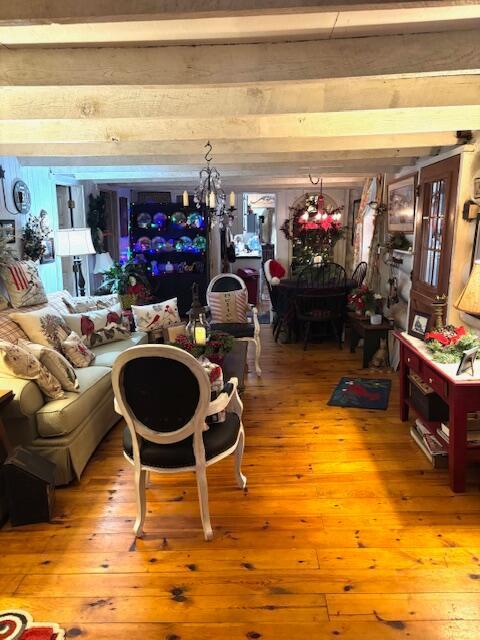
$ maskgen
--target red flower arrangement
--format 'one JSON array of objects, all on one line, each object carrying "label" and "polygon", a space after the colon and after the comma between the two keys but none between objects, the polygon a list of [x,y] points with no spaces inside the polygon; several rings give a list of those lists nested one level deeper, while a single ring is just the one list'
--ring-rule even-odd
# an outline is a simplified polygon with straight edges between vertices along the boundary
[{"label": "red flower arrangement", "polygon": [[466,335],[466,331],[463,326],[455,327],[450,326],[438,331],[432,331],[425,334],[425,341],[435,340],[445,346],[456,345],[459,341],[461,337]]}]

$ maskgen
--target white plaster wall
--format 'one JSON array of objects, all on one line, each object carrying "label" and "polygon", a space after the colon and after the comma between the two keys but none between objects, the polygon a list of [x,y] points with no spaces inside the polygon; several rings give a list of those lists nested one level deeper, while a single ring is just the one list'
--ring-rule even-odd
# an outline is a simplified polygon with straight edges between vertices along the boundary
[{"label": "white plaster wall", "polygon": [[[30,213],[37,216],[43,208],[48,214],[50,227],[54,229],[58,228],[58,222],[56,192],[56,183],[48,167],[22,167],[15,157],[0,157],[0,163],[5,171],[5,181],[6,203],[2,201],[4,196],[0,194],[0,219],[15,219],[16,242],[15,249],[17,255],[21,255],[21,234],[27,215],[10,213],[15,210],[12,195],[13,183],[18,179],[25,181],[31,193],[31,206]],[[39,266],[39,272],[43,283],[47,292],[53,292],[63,288],[63,284],[60,259],[56,257],[55,262]]]}]

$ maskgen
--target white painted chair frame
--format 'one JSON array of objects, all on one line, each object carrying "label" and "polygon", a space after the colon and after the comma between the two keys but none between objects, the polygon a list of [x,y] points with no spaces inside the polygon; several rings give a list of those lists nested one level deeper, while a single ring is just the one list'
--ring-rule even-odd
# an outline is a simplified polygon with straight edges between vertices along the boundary
[{"label": "white painted chair frame", "polygon": [[[252,314],[252,319],[254,327],[254,337],[247,337],[235,338],[238,340],[253,344],[255,349],[255,369],[256,373],[259,378],[262,374],[260,363],[261,347],[260,332],[260,325],[258,319],[258,311],[255,305],[249,304],[249,307]],[[244,281],[240,277],[235,274],[229,273],[221,274],[214,277],[209,283],[206,294],[207,300],[207,306],[209,303],[209,294],[212,292],[214,284],[220,279],[225,277],[232,278],[238,281],[242,290],[246,290],[246,286]]]},{"label": "white painted chair frame", "polygon": [[[245,434],[242,419],[243,405],[238,394],[238,378],[230,378],[233,388],[229,394],[222,392],[214,401],[210,401],[211,387],[207,373],[194,357],[178,348],[164,345],[140,345],[129,349],[120,354],[115,361],[112,371],[112,381],[115,398],[115,411],[124,417],[131,435],[133,454],[133,460],[124,452],[126,458],[134,467],[134,474],[137,510],[137,514],[133,530],[136,537],[142,537],[146,510],[146,491],[147,473],[174,473],[194,471],[196,476],[201,518],[205,539],[210,540],[213,536],[209,512],[206,468],[235,452],[235,473],[238,486],[242,489],[246,487],[247,481],[241,470],[245,439]],[[197,379],[200,391],[199,401],[194,414],[187,424],[173,432],[163,433],[152,430],[136,419],[126,400],[123,382],[123,374],[125,365],[132,360],[144,357],[161,357],[177,361],[187,366]],[[195,465],[181,468],[158,468],[141,464],[139,444],[139,437],[157,444],[166,445],[184,440],[193,434],[193,445]],[[208,416],[227,409],[237,414],[240,420],[239,434],[234,445],[214,458],[206,460],[203,438],[203,433],[207,428],[205,420]]]}]

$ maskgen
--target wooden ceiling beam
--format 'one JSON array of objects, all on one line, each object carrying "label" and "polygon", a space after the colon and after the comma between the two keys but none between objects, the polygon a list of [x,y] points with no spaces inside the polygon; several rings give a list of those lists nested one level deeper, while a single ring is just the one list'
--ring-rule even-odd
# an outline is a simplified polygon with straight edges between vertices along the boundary
[{"label": "wooden ceiling beam", "polygon": [[[454,130],[446,132],[403,134],[394,134],[363,136],[337,136],[301,138],[290,136],[286,139],[266,138],[260,140],[218,139],[216,134],[210,138],[214,147],[214,156],[223,155],[235,156],[239,154],[276,153],[287,153],[357,151],[387,149],[400,150],[414,148],[431,149],[437,147],[452,146],[458,143]],[[49,142],[41,143],[12,141],[8,143],[0,138],[0,154],[10,156],[47,158],[51,157],[73,157],[98,156],[111,157],[155,155],[160,152],[171,155],[187,155],[201,163],[204,153],[203,146],[206,140],[184,140],[180,143],[175,140],[163,140],[160,146],[157,142],[147,141],[107,141],[91,143],[74,143],[70,142],[58,143]]]},{"label": "wooden ceiling beam", "polygon": [[63,12],[51,2],[44,8],[43,17],[31,10],[29,16],[24,6],[16,7],[17,13],[0,9],[0,42],[9,47],[22,46],[120,46],[142,42],[150,44],[239,42],[243,41],[256,42],[264,40],[327,38],[435,31],[476,28],[480,21],[480,7],[475,3],[444,2],[440,3],[397,2],[356,4],[333,2],[312,6],[288,3],[275,7],[270,3],[256,3],[256,7],[241,7],[231,2],[222,11],[218,3],[206,7],[193,4],[186,13],[177,4],[175,12],[162,10],[157,6],[151,6],[143,12],[138,7],[135,13],[131,7],[125,14],[118,13],[118,7],[108,2],[97,3],[89,14],[84,14],[84,8],[73,15],[68,3]]},{"label": "wooden ceiling beam", "polygon": [[96,0],[49,0],[49,2],[33,2],[29,0],[17,0],[13,3],[1,3],[0,8],[0,21],[11,24],[19,23],[35,24],[49,20],[65,23],[76,21],[91,20],[103,21],[115,18],[122,20],[195,16],[201,15],[220,16],[233,13],[258,15],[279,12],[303,12],[307,8],[320,12],[358,10],[418,8],[424,10],[430,8],[441,8],[446,5],[453,8],[471,5],[471,0],[373,0],[368,1],[364,0],[164,0],[160,3],[155,0],[106,0],[100,2]]},{"label": "wooden ceiling beam", "polygon": [[[245,164],[254,165],[265,163],[278,165],[289,164],[299,164],[318,167],[327,166],[337,166],[364,162],[388,164],[394,166],[408,164],[414,162],[416,158],[432,155],[432,148],[426,147],[416,148],[375,150],[310,152],[241,154],[218,154],[214,152],[214,161],[216,165],[223,166]],[[199,161],[197,155],[182,155],[104,156],[85,156],[81,157],[63,156],[32,157],[28,156],[18,158],[22,166],[80,166],[85,167],[92,166],[97,167],[106,165],[111,166],[143,166],[162,165],[171,167],[181,165],[199,167]]]},{"label": "wooden ceiling beam", "polygon": [[480,129],[480,106],[466,106],[430,107],[411,109],[386,109],[324,113],[305,113],[217,118],[124,118],[87,120],[53,119],[0,121],[0,142],[9,145],[35,143],[43,144],[72,142],[79,143],[97,143],[111,141],[169,141],[197,140],[201,142],[211,138],[255,140],[266,138],[287,139],[292,136],[298,138],[350,136],[360,136],[449,132],[461,129]]},{"label": "wooden ceiling beam", "polygon": [[243,115],[347,111],[352,110],[467,105],[480,104],[480,74],[426,77],[413,77],[386,79],[370,78],[332,79],[317,81],[231,86],[202,87],[178,86],[111,86],[103,85],[94,87],[78,86],[65,88],[57,86],[4,86],[1,93],[0,120],[52,118],[85,119],[128,117],[134,118],[177,116],[181,110],[182,117],[211,117]]},{"label": "wooden ceiling beam", "polygon": [[325,41],[291,42],[206,46],[136,47],[114,48],[44,49],[3,49],[0,61],[0,86],[104,86],[107,78],[109,85],[183,85],[202,86],[209,85],[246,83],[306,81],[332,78],[389,77],[400,77],[406,74],[427,75],[449,75],[478,74],[480,70],[480,48],[478,44],[478,30],[367,38],[349,38]]}]

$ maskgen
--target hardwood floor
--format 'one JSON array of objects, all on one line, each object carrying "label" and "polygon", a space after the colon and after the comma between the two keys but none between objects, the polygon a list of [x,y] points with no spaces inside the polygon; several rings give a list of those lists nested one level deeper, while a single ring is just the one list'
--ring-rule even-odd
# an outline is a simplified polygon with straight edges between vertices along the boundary
[{"label": "hardwood floor", "polygon": [[147,537],[135,542],[131,531],[135,513],[131,468],[120,453],[121,424],[112,431],[89,464],[80,484],[58,490],[54,523],[0,531],[0,608],[27,608],[37,620],[54,620],[69,630],[66,637],[102,640],[212,640],[388,639],[461,640],[478,638],[480,611],[480,499],[475,468],[467,495],[455,495],[449,490],[446,471],[434,471],[410,439],[407,425],[398,421],[398,384],[394,374],[388,412],[336,408],[325,405],[334,385],[343,374],[380,375],[360,370],[361,352],[353,356],[330,345],[312,345],[305,354],[299,345],[274,345],[269,327],[263,326],[262,379],[250,373],[244,395],[246,439],[244,469],[249,481],[245,493],[235,486],[232,457],[209,469],[210,507],[215,536],[211,543],[203,542],[194,475],[155,477],[148,493]]}]

